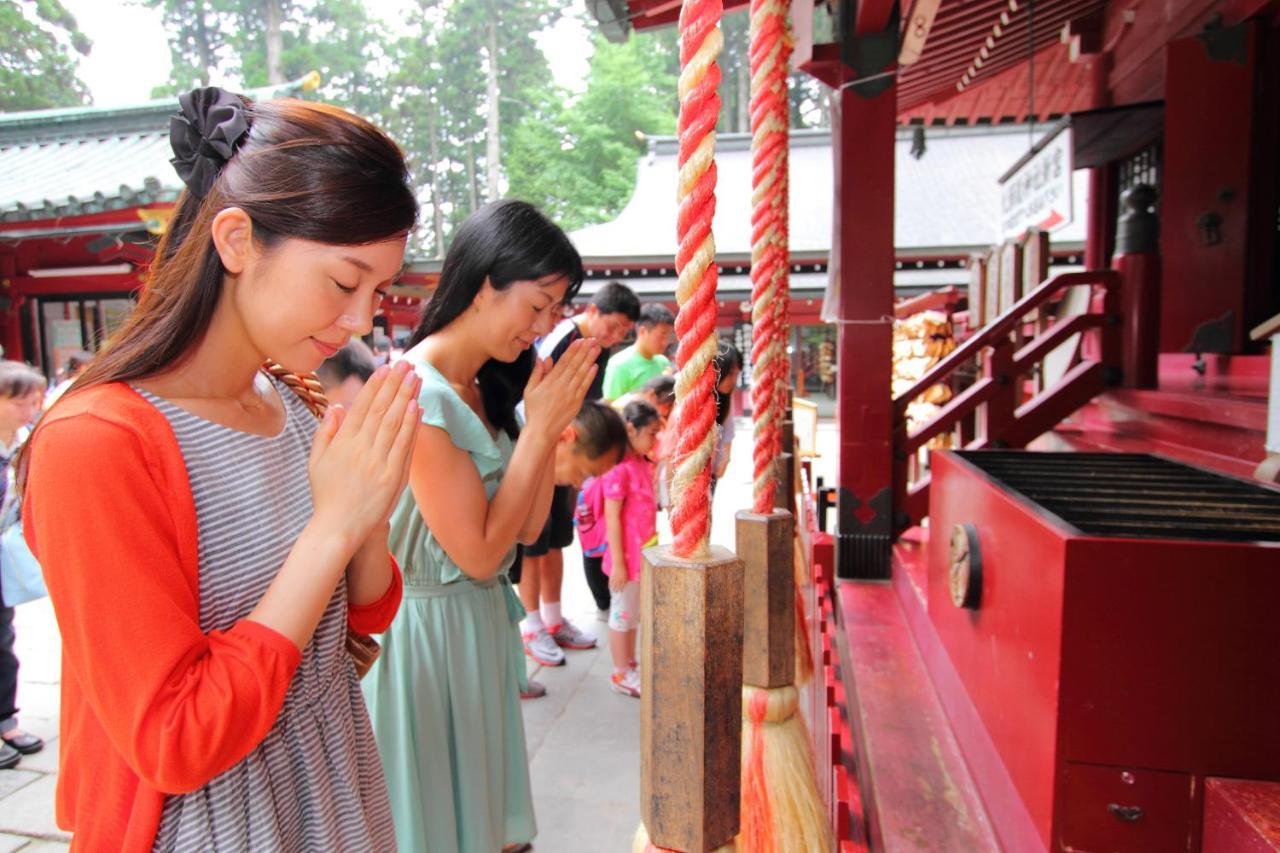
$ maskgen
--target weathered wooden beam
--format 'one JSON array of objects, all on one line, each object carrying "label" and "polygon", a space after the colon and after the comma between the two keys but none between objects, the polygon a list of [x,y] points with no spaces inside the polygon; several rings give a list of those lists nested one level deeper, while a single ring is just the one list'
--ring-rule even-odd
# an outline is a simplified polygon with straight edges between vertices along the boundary
[{"label": "weathered wooden beam", "polygon": [[744,607],[743,683],[756,687],[773,688],[793,684],[795,680],[794,634],[796,613],[794,579],[794,525],[791,513],[779,511],[764,515],[743,511],[736,515],[737,551],[743,562]]},{"label": "weathered wooden beam", "polygon": [[641,694],[641,801],[643,821],[653,846],[690,853],[708,853],[732,841],[739,831],[741,699],[743,640],[743,563],[726,548],[712,546],[708,558],[691,561],[674,556],[666,545],[647,549],[642,584],[643,660]]},{"label": "weathered wooden beam", "polygon": [[795,514],[795,481],[794,454],[786,452],[780,454],[774,461],[774,477],[776,485],[775,494],[775,509]]}]

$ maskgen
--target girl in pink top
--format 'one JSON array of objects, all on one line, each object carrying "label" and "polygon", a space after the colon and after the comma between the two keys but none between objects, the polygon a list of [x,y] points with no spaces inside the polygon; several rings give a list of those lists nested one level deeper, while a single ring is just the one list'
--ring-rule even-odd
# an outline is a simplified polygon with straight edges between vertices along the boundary
[{"label": "girl in pink top", "polygon": [[653,449],[662,425],[660,414],[654,406],[642,400],[635,400],[627,404],[623,412],[629,440],[629,450],[621,462],[600,478],[606,530],[606,547],[603,556],[603,569],[610,579],[611,603],[608,625],[610,648],[613,660],[612,687],[618,693],[639,698],[640,680],[635,659],[636,633],[639,624],[640,602],[639,582],[644,548],[657,543],[654,464],[646,457]]}]

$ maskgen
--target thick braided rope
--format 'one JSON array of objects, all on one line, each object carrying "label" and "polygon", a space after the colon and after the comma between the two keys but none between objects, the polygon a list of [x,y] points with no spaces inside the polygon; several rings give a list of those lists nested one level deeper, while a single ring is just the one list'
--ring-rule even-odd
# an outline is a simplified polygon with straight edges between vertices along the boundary
[{"label": "thick braided rope", "polygon": [[777,366],[780,351],[777,307],[779,267],[786,260],[780,248],[777,197],[786,179],[779,166],[785,165],[786,143],[785,125],[779,119],[778,98],[785,100],[785,91],[779,92],[777,85],[782,42],[784,10],[779,0],[752,0],[750,24],[751,116],[753,164],[752,183],[752,333],[753,499],[753,511],[766,515],[773,509],[776,486],[773,463],[780,448],[778,390],[779,372]]},{"label": "thick braided rope", "polygon": [[[789,0],[778,0],[780,33],[778,59],[775,71],[775,86],[778,96],[774,103],[779,127],[777,132],[782,142],[778,150],[779,184],[774,196],[777,225],[776,233],[778,255],[775,308],[777,356],[774,366],[776,373],[774,403],[778,424],[784,419],[788,390],[791,386],[790,357],[787,350],[790,339],[790,311],[791,307],[789,241],[789,136],[790,108],[787,86],[788,71],[793,44],[788,18]],[[780,428],[775,434],[777,452],[792,452],[793,448],[781,446],[782,433]]]},{"label": "thick braided rope", "polygon": [[710,476],[715,444],[715,373],[712,361],[718,347],[715,331],[717,273],[712,225],[716,202],[715,127],[721,106],[717,90],[722,76],[717,61],[724,39],[718,26],[722,13],[722,0],[685,0],[680,13],[679,141],[677,286],[676,295],[679,308],[675,326],[678,338],[675,419],[677,440],[674,457],[672,528],[674,533],[673,554],[686,559],[698,559],[707,555],[710,524]]},{"label": "thick braided rope", "polygon": [[262,368],[269,374],[282,382],[291,389],[317,418],[323,417],[329,403],[322,384],[314,374],[296,374],[273,361],[267,361]]}]

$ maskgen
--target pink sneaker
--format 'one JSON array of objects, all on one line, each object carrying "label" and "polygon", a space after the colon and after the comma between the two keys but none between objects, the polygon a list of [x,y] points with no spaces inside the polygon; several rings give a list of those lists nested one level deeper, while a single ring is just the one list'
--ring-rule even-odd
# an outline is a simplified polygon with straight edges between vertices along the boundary
[{"label": "pink sneaker", "polygon": [[623,673],[615,673],[611,675],[611,688],[617,693],[635,698],[640,698],[641,693],[640,689],[641,685],[639,673],[630,669]]}]

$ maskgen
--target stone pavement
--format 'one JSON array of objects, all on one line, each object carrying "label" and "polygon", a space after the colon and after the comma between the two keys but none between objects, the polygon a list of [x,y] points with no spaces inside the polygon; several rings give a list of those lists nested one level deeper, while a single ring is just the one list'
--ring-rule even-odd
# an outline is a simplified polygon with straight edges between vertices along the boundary
[{"label": "stone pavement", "polygon": [[46,599],[17,607],[15,616],[16,650],[20,663],[18,703],[20,707],[19,719],[23,729],[44,738],[46,745],[43,751],[33,756],[24,756],[17,768],[0,771],[0,853],[67,850],[69,836],[57,828],[53,818],[53,800],[58,758],[58,728],[60,665],[60,644],[51,604]]},{"label": "stone pavement", "polygon": [[[599,621],[582,573],[580,553],[575,545],[564,552],[565,574],[563,612],[579,626],[596,634],[602,644],[598,650],[569,652],[565,667],[530,669],[548,688],[547,697],[523,703],[539,833],[535,848],[558,853],[626,853],[639,820],[639,701],[613,693],[608,682],[611,666],[606,644],[607,627]],[[68,836],[53,823],[53,800],[56,777],[60,651],[57,629],[48,600],[19,606],[16,617],[17,649],[21,663],[19,701],[22,727],[46,739],[44,752],[24,759],[17,769],[0,771],[0,853],[67,850]],[[713,541],[731,548],[734,542],[734,512],[750,503],[750,422],[740,419],[729,469],[716,494],[713,518]],[[819,446],[825,453],[819,468],[834,469],[835,425],[825,420],[819,427]]]}]

